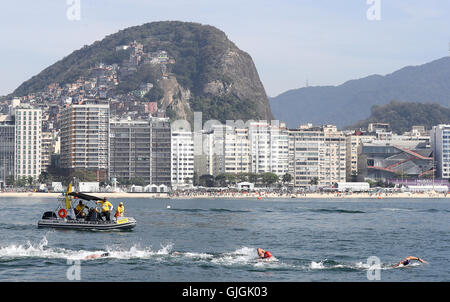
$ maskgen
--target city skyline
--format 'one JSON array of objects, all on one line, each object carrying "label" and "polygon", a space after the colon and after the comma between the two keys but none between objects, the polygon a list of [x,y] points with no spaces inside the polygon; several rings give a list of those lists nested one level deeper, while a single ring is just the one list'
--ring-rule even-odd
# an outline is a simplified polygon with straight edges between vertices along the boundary
[{"label": "city skyline", "polygon": [[[131,2],[111,1],[99,1],[93,2],[80,0],[81,12],[79,21],[67,20],[67,1],[42,1],[35,3],[24,2],[20,5],[5,2],[0,13],[5,26],[1,26],[2,40],[0,63],[3,67],[0,73],[0,95],[9,94],[23,82],[52,64],[80,48],[124,28],[149,22],[164,20],[190,21],[213,25],[224,31],[232,41],[252,56],[268,95],[274,96],[287,90],[303,87],[308,82],[310,86],[323,85],[338,85],[348,80],[364,77],[373,74],[387,74],[406,66],[422,64],[447,55],[450,36],[448,32],[450,4],[439,1],[429,1],[425,4],[419,1],[398,2],[394,3],[381,0],[381,21],[371,21],[367,19],[367,12],[370,7],[366,1],[353,0],[345,5],[323,0],[319,5],[313,1],[285,1],[274,3],[249,1],[239,4],[239,11],[235,10],[237,2],[218,3],[212,4],[205,1],[192,1],[188,4],[181,1],[135,1]],[[202,12],[201,17],[193,11]],[[235,18],[229,19],[231,13]]]}]

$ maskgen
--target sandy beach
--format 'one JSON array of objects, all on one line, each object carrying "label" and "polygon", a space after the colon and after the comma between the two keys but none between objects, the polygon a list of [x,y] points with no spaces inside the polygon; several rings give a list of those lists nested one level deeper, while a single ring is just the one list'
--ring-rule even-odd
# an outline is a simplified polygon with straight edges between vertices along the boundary
[{"label": "sandy beach", "polygon": [[[240,198],[251,199],[291,199],[295,198],[302,199],[373,199],[396,198],[410,198],[414,199],[433,198],[449,198],[449,194],[439,193],[413,193],[409,192],[397,193],[381,193],[377,194],[361,193],[301,193],[295,194],[259,193],[216,193],[195,193],[179,194],[157,193],[127,193],[120,192],[116,193],[86,193],[101,198],[118,198],[129,199],[138,198],[159,199],[163,198],[172,199],[214,199],[218,198],[227,199],[236,199]],[[59,193],[26,192],[0,192],[0,200],[3,198],[56,198],[62,195]]]}]

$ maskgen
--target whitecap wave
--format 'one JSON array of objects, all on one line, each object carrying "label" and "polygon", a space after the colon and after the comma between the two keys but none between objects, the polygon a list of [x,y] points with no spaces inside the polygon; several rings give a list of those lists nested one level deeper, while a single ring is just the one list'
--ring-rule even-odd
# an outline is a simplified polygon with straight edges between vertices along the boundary
[{"label": "whitecap wave", "polygon": [[137,244],[128,249],[114,248],[107,247],[107,250],[71,250],[69,249],[48,247],[48,241],[45,235],[42,240],[37,244],[33,244],[29,241],[24,244],[13,244],[0,247],[0,261],[21,258],[36,258],[57,259],[86,260],[86,257],[94,255],[100,255],[108,251],[109,255],[107,258],[126,259],[136,259],[140,258],[144,259],[148,259],[154,256],[161,255],[168,255],[173,247],[171,243],[165,245],[161,245],[160,249],[155,251],[148,247],[140,248]]},{"label": "whitecap wave", "polygon": [[309,267],[311,269],[344,269],[361,270],[378,269],[382,270],[389,269],[392,267],[389,265],[379,264],[375,265],[367,264],[369,263],[358,262],[354,264],[350,263],[338,263],[333,261],[327,261],[329,262],[328,264],[326,259],[319,262],[312,261]]}]

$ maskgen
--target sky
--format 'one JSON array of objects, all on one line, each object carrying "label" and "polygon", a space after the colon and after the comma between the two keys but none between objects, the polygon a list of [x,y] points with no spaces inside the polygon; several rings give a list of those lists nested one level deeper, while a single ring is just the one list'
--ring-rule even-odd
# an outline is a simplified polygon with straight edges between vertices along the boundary
[{"label": "sky", "polygon": [[376,74],[386,75],[406,66],[423,64],[449,55],[450,39],[450,0],[291,0],[226,0],[72,0],[3,0],[0,5],[0,95],[9,94],[23,82],[74,51],[127,27],[143,24],[149,22],[170,20],[189,21],[212,25],[224,31],[237,46],[252,56],[268,96],[275,96],[288,90],[308,86],[339,85],[349,80]]}]

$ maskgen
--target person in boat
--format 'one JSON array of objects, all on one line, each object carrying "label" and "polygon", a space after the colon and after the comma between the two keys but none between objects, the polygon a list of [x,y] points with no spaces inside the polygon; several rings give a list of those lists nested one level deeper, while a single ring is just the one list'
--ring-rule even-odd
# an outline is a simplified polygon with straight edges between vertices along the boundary
[{"label": "person in boat", "polygon": [[406,266],[410,264],[412,260],[413,261],[418,261],[425,264],[428,263],[422,259],[418,257],[409,256],[404,259],[397,264],[392,267],[394,268],[399,267],[401,265]]},{"label": "person in boat", "polygon": [[123,202],[120,202],[119,206],[117,207],[116,212],[114,216],[116,218],[125,216],[124,215],[124,207]]},{"label": "person in boat", "polygon": [[103,220],[103,217],[106,217],[106,221],[110,221],[110,217],[113,206],[109,201],[107,201],[106,197],[102,200],[96,202],[99,203],[100,203],[102,210],[100,214],[101,219]]},{"label": "person in boat", "polygon": [[93,207],[89,209],[89,212],[87,217],[87,221],[96,221],[100,220],[103,221],[97,208]]},{"label": "person in boat", "polygon": [[262,259],[267,259],[273,256],[272,255],[269,251],[266,251],[260,248],[257,248],[257,252],[258,256]]},{"label": "person in boat", "polygon": [[89,255],[84,258],[86,260],[91,259],[95,259],[100,258],[107,257],[111,254],[109,252],[105,252],[107,253],[97,254]]},{"label": "person in boat", "polygon": [[86,207],[81,200],[80,202],[79,200],[79,203],[75,209],[75,212],[76,218],[85,218],[86,216],[86,212],[85,214],[84,210]]}]

